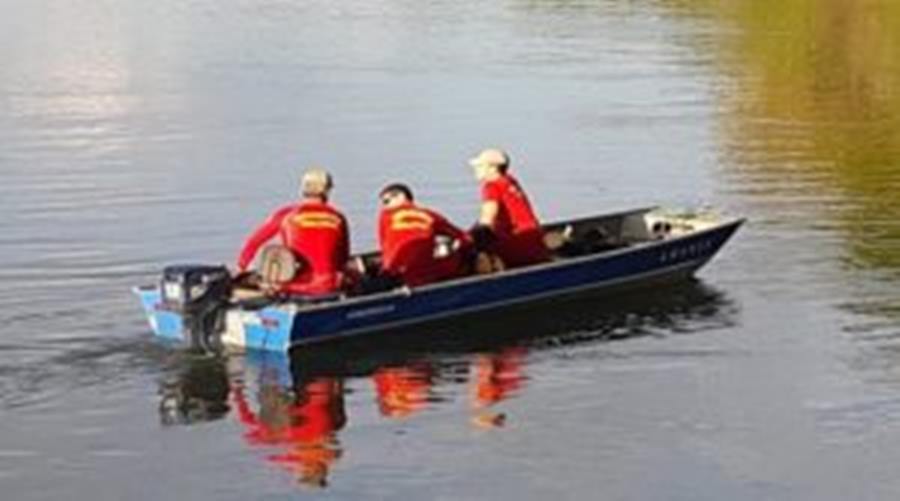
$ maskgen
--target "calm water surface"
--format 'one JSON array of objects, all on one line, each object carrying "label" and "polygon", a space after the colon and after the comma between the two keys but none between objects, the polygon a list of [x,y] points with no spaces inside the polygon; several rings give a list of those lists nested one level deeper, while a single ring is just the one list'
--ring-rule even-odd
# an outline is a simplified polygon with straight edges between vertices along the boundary
[{"label": "calm water surface", "polygon": [[[0,478],[3,499],[283,499],[310,494],[336,498],[547,499],[895,499],[900,489],[900,221],[900,7],[888,0],[711,2],[698,0],[312,1],[5,0],[0,6]],[[223,360],[194,357],[153,340],[129,287],[153,280],[166,262],[232,261],[244,237],[271,209],[293,196],[300,169],[314,163],[328,166],[337,177],[336,201],[351,219],[355,250],[373,247],[377,188],[397,178],[413,184],[421,199],[465,225],[474,218],[478,192],[464,161],[479,148],[497,143],[512,151],[516,171],[545,220],[649,204],[695,207],[710,204],[751,221],[694,283],[469,325],[465,330],[311,352],[293,360],[255,354]]]}]

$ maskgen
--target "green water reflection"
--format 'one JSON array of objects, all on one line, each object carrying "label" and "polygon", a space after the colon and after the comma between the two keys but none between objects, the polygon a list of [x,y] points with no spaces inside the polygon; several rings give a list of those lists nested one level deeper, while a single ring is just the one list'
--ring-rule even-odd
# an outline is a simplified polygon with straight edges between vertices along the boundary
[{"label": "green water reflection", "polygon": [[716,29],[697,37],[697,50],[706,52],[722,81],[717,97],[724,163],[769,180],[780,193],[817,206],[817,216],[846,236],[847,261],[857,267],[884,271],[894,278],[900,275],[900,122],[900,3],[888,0],[757,0],[751,1],[664,0],[659,3],[677,16],[709,21]]}]

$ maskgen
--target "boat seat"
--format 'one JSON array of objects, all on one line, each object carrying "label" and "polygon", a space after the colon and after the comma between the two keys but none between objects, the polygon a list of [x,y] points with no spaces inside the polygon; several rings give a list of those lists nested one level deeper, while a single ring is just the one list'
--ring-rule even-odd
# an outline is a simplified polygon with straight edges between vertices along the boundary
[{"label": "boat seat", "polygon": [[597,226],[582,228],[578,231],[571,225],[567,225],[564,229],[545,234],[545,244],[555,255],[562,258],[584,256],[627,246],[628,245],[610,236],[605,228]]},{"label": "boat seat", "polygon": [[260,258],[260,275],[263,282],[275,285],[287,283],[294,279],[302,268],[304,264],[303,259],[294,254],[290,249],[282,245],[271,245],[264,248]]},{"label": "boat seat", "polygon": [[231,298],[232,300],[239,301],[250,300],[265,297],[267,297],[265,293],[260,289],[256,288],[242,287],[234,287],[232,291]]}]

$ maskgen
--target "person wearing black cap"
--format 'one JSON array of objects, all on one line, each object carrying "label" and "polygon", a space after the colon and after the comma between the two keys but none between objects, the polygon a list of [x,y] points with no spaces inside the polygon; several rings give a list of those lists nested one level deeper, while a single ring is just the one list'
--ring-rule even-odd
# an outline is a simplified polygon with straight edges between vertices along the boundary
[{"label": "person wearing black cap", "polygon": [[[379,196],[382,206],[379,221],[379,240],[382,251],[382,268],[385,274],[400,278],[405,285],[418,286],[464,275],[468,270],[467,257],[471,244],[468,234],[451,223],[443,216],[435,211],[415,204],[412,190],[404,184],[394,183],[382,189]],[[446,245],[441,245],[442,239]]]}]

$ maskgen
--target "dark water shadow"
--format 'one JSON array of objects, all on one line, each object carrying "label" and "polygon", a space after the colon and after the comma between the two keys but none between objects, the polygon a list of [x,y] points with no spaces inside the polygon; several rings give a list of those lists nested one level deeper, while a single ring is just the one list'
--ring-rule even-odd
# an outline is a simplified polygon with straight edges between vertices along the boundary
[{"label": "dark water shadow", "polygon": [[[46,350],[48,354],[45,358],[29,359],[19,363],[0,365],[0,409],[14,410],[52,404],[64,395],[68,395],[81,389],[120,384],[136,377],[157,375],[174,353],[164,345],[154,341],[144,330],[134,330],[115,337],[98,336],[91,338],[81,336],[73,340],[71,348],[61,349],[59,339],[55,340]],[[29,353],[35,352],[33,346],[29,346]]]},{"label": "dark water shadow", "polygon": [[481,355],[499,355],[511,353],[532,353],[564,347],[618,341],[637,337],[686,335],[733,326],[738,322],[739,307],[721,291],[700,281],[690,281],[672,286],[627,292],[614,296],[582,296],[543,305],[524,308],[498,315],[451,322],[428,330],[410,329],[384,333],[365,338],[341,340],[294,349],[290,355],[259,351],[223,357],[176,351],[168,358],[161,382],[163,421],[167,424],[187,424],[218,419],[227,414],[229,387],[235,385],[275,386],[294,390],[307,382],[323,378],[366,378],[388,370],[428,367],[429,378],[451,383],[466,383],[470,358]]},{"label": "dark water shadow", "polygon": [[608,294],[578,296],[555,302],[527,306],[503,312],[453,321],[424,331],[419,327],[384,333],[368,338],[340,340],[325,344],[297,348],[290,354],[291,368],[296,377],[322,374],[340,377],[365,376],[383,366],[407,364],[423,358],[435,362],[473,353],[498,352],[511,347],[523,347],[530,351],[547,349],[563,345],[620,340],[644,336],[663,336],[696,333],[735,325],[738,321],[739,307],[721,291],[700,281],[694,280],[672,285],[624,292],[612,296]]},{"label": "dark water shadow", "polygon": [[241,424],[241,434],[250,451],[263,456],[263,461],[289,473],[304,487],[322,488],[328,485],[330,471],[347,447],[338,436],[350,421],[345,400],[348,380],[358,380],[354,387],[370,382],[378,414],[386,420],[404,421],[460,398],[467,400],[465,419],[476,429],[504,428],[508,414],[497,410],[498,403],[521,395],[528,388],[528,358],[536,352],[581,345],[618,341],[641,336],[664,336],[696,333],[735,325],[740,309],[720,291],[701,282],[692,281],[669,287],[598,297],[584,296],[537,307],[533,306],[493,317],[457,321],[425,331],[413,329],[386,333],[364,339],[351,339],[294,350],[290,355],[257,351],[222,358],[180,351],[170,362],[160,386],[160,422],[166,426],[203,424],[231,416]]}]

